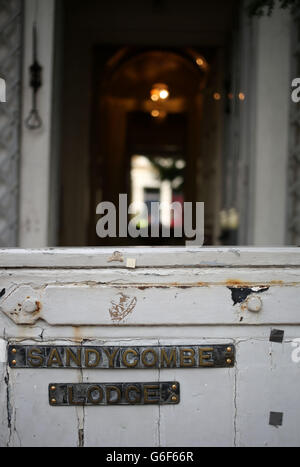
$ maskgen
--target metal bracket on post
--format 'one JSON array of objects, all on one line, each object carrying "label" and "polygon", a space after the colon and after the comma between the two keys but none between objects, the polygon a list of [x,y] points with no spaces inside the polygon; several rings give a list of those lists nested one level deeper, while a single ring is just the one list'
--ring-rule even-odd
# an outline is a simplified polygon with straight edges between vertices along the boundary
[{"label": "metal bracket on post", "polygon": [[37,108],[37,93],[42,85],[42,68],[38,62],[37,57],[37,28],[36,23],[34,23],[33,30],[33,63],[30,68],[30,86],[32,89],[32,108],[27,119],[26,119],[25,123],[28,129],[33,130],[41,128],[42,124],[42,121]]}]

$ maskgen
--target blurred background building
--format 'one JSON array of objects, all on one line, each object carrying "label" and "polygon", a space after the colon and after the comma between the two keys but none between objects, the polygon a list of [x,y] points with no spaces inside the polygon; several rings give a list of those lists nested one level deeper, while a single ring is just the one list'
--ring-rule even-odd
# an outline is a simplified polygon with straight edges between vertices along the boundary
[{"label": "blurred background building", "polygon": [[[244,1],[223,0],[0,0],[0,77],[5,79],[7,88],[6,103],[0,103],[0,247],[86,246],[109,245],[113,241],[96,237],[96,206],[101,201],[118,202],[119,193],[127,193],[130,201],[205,202],[205,245],[300,245],[300,107],[291,100],[291,80],[300,75],[300,39],[297,15],[276,7],[271,16],[249,17]],[[164,211],[161,221],[174,227],[174,218]],[[36,60],[42,68],[40,88],[38,66],[33,69],[31,80],[29,70]],[[122,245],[138,244],[133,239],[122,239]],[[148,217],[144,223],[159,222]],[[171,243],[162,238],[157,244]]]}]

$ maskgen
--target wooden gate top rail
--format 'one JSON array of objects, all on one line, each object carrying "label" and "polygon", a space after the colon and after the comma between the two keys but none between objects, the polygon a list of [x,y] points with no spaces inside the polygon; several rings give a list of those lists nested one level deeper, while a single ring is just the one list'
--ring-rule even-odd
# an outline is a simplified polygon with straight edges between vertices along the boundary
[{"label": "wooden gate top rail", "polygon": [[95,268],[127,268],[132,266],[136,268],[155,267],[295,267],[300,266],[300,249],[292,247],[280,248],[233,247],[229,248],[193,247],[138,247],[134,248],[70,248],[30,249],[0,249],[0,268],[84,268],[88,269]]}]

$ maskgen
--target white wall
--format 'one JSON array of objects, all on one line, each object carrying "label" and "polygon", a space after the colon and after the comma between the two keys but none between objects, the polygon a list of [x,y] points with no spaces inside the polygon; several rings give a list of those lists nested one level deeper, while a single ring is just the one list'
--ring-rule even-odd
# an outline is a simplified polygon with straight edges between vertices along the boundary
[{"label": "white wall", "polygon": [[250,168],[251,174],[251,187],[250,194],[252,207],[250,215],[248,243],[256,245],[281,245],[285,244],[286,224],[287,172],[289,119],[290,101],[290,80],[289,71],[290,67],[291,27],[291,20],[289,14],[282,10],[275,10],[271,17],[266,16],[257,20],[254,29],[254,70],[255,88],[253,107],[253,130],[251,137],[253,148],[252,160]]}]

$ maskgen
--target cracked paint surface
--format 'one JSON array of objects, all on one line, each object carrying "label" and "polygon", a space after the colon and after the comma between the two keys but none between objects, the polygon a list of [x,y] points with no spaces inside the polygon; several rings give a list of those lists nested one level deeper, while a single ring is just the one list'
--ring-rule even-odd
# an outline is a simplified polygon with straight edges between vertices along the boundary
[{"label": "cracked paint surface", "polygon": [[[36,445],[101,446],[143,445],[158,446],[177,446],[223,445],[227,446],[299,444],[299,366],[291,361],[291,341],[300,335],[300,321],[298,312],[300,279],[299,267],[274,267],[274,255],[269,259],[270,267],[247,265],[242,268],[243,254],[239,249],[230,251],[230,261],[237,261],[240,267],[232,266],[221,251],[222,260],[202,261],[200,252],[192,267],[165,267],[161,253],[152,267],[150,260],[145,268],[138,266],[135,271],[122,269],[113,251],[104,254],[103,267],[88,267],[93,258],[92,252],[85,268],[69,268],[67,263],[59,267],[0,269],[1,289],[6,291],[0,301],[0,336],[6,344],[13,343],[56,345],[179,345],[231,343],[237,347],[235,368],[201,370],[201,374],[189,369],[171,369],[147,370],[147,379],[155,381],[179,380],[182,390],[182,399],[177,407],[131,407],[124,411],[117,407],[101,408],[87,407],[49,408],[47,389],[49,382],[64,379],[68,382],[96,382],[100,376],[88,370],[69,370],[58,375],[56,370],[18,370],[14,372],[7,367],[6,358],[0,358],[0,446]],[[28,323],[20,324],[5,308],[16,292],[16,297],[11,310],[18,315],[18,308],[28,296],[41,303],[38,316],[28,316]],[[251,294],[260,294],[264,307],[262,313],[254,314],[233,304],[244,303]],[[274,328],[284,329],[284,339],[281,345],[269,343],[270,331]],[[283,412],[283,425],[277,428],[269,425],[269,412]],[[134,377],[130,369],[125,378],[143,381],[145,376],[144,370],[136,370]],[[102,381],[112,381],[117,377],[114,371],[108,370],[100,375]],[[188,252],[190,260],[196,258],[193,252]],[[142,264],[142,258],[138,256],[138,265]],[[27,286],[31,293],[24,293]],[[289,425],[297,428],[289,431]]]}]

